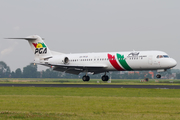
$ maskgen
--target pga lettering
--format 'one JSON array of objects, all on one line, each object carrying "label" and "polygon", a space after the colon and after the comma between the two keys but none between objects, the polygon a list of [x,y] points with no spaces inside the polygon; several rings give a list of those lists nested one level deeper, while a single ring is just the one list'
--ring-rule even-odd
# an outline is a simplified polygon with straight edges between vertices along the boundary
[{"label": "pga lettering", "polygon": [[41,54],[46,54],[47,52],[47,48],[37,48],[36,47],[35,52],[34,54],[38,53]]}]

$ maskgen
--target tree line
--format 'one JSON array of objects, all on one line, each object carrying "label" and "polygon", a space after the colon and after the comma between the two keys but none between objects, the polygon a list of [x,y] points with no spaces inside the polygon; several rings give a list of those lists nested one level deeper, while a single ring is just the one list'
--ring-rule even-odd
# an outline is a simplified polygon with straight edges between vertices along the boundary
[{"label": "tree line", "polygon": [[[32,63],[31,63],[25,67],[24,66],[22,71],[20,68],[18,68],[14,71],[11,71],[10,68],[5,62],[1,61],[0,62],[0,78],[68,78],[81,79],[84,74],[85,73],[80,73],[79,75],[75,75],[62,72],[51,70],[53,69],[49,68],[45,70],[41,71],[37,71],[37,65],[35,65]],[[111,79],[137,79],[152,78],[152,75],[148,72],[150,71],[143,71],[135,72],[132,74],[130,74],[127,72],[113,71],[115,72],[109,72],[108,74]],[[162,76],[167,76],[172,75],[172,71],[174,73],[176,73],[176,78],[179,79],[180,79],[180,70],[176,69],[178,70],[172,69],[172,70],[170,69],[165,72],[161,73]],[[91,79],[100,79],[103,74],[104,76],[104,73],[101,74],[91,75],[90,74]],[[157,73],[156,71],[152,71],[154,74],[155,76]]]}]

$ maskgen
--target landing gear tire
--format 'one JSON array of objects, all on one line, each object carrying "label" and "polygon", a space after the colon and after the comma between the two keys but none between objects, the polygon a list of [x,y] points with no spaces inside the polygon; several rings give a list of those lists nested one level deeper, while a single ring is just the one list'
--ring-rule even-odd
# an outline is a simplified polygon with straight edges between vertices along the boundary
[{"label": "landing gear tire", "polygon": [[89,81],[90,79],[90,77],[85,75],[85,76],[82,77],[82,80],[85,81]]},{"label": "landing gear tire", "polygon": [[161,78],[161,75],[159,74],[156,75],[157,78]]},{"label": "landing gear tire", "polygon": [[106,75],[103,75],[101,79],[103,80],[101,81],[108,81],[109,79],[110,78]]}]

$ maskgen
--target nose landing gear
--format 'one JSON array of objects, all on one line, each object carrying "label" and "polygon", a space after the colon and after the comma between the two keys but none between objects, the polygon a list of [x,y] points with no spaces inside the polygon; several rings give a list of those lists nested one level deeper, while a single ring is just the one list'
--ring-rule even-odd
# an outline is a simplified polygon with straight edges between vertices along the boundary
[{"label": "nose landing gear", "polygon": [[161,78],[161,75],[159,74],[156,75],[157,78]]}]

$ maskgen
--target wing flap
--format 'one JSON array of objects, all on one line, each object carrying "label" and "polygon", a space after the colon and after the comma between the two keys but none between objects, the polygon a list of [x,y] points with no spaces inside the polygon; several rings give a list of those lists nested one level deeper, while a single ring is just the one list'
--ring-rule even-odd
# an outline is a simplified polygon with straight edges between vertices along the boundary
[{"label": "wing flap", "polygon": [[64,72],[78,75],[79,73],[84,72],[92,72],[94,74],[100,73],[106,71],[105,68],[106,70],[106,66],[100,65],[92,65],[80,66],[76,66],[72,65],[74,66],[70,65],[51,65],[54,66],[53,70]]}]

